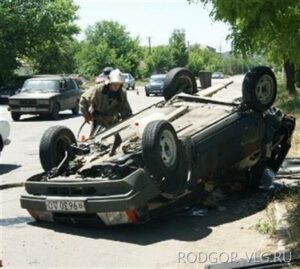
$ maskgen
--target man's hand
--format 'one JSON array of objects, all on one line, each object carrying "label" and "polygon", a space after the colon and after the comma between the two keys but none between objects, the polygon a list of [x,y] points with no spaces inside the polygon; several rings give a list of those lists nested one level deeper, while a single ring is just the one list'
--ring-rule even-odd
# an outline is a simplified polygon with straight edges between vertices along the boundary
[{"label": "man's hand", "polygon": [[83,115],[84,119],[86,123],[90,124],[90,123],[93,119],[92,115],[88,112],[84,114]]}]

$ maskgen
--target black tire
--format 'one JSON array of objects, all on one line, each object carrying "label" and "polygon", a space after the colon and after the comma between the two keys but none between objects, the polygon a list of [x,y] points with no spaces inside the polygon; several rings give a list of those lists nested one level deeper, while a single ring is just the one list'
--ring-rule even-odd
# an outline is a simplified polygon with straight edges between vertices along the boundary
[{"label": "black tire", "polygon": [[166,101],[170,99],[177,94],[181,92],[183,92],[189,94],[193,94],[197,92],[197,87],[196,80],[192,72],[185,68],[174,68],[168,72],[164,81],[164,85],[163,94]]},{"label": "black tire", "polygon": [[273,72],[269,67],[263,66],[259,66],[254,68],[247,72],[243,81],[242,89],[243,99],[246,105],[250,108],[254,110],[259,112],[263,112],[270,108],[273,104],[275,100],[277,92],[277,85],[275,76]]},{"label": "black tire", "polygon": [[53,106],[51,114],[51,118],[54,120],[58,120],[59,119],[59,115],[60,107],[58,103],[55,103]]},{"label": "black tire", "polygon": [[142,142],[143,157],[144,163],[150,173],[157,179],[161,179],[168,176],[174,172],[178,166],[179,147],[179,143],[176,132],[173,127],[168,121],[163,120],[159,120],[150,122],[145,128],[143,133]]},{"label": "black tire", "polygon": [[75,116],[79,115],[79,102],[77,102],[76,105],[76,107],[72,109],[72,114]]},{"label": "black tire", "polygon": [[65,156],[65,151],[70,150],[70,146],[76,142],[75,136],[71,130],[63,126],[54,126],[47,129],[43,135],[40,142],[39,152],[40,160],[42,166],[45,171],[49,171],[53,168],[59,165]]},{"label": "black tire", "polygon": [[11,112],[11,116],[14,122],[15,121],[19,121],[21,116],[21,114],[17,112]]},{"label": "black tire", "polygon": [[146,91],[146,95],[148,98],[150,94],[147,92]]}]

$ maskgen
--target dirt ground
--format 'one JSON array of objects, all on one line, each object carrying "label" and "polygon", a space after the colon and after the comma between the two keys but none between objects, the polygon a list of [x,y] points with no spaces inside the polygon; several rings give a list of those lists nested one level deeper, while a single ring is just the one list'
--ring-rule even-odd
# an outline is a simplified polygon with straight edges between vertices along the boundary
[{"label": "dirt ground", "polygon": [[296,117],[296,129],[295,129],[293,138],[292,142],[292,146],[290,150],[288,155],[291,157],[300,157],[300,113],[299,113],[295,115]]}]

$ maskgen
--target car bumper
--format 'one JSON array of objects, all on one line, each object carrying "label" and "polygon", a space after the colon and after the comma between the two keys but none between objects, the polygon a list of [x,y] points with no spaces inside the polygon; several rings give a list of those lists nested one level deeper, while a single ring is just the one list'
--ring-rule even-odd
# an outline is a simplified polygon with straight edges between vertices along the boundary
[{"label": "car bumper", "polygon": [[147,89],[146,91],[150,94],[163,94],[163,89]]},{"label": "car bumper", "polygon": [[[147,203],[152,199],[159,195],[160,191],[151,179],[147,177],[143,169],[138,169],[133,173],[126,177],[120,180],[108,180],[84,182],[74,182],[58,181],[46,182],[36,181],[43,176],[41,174],[31,177],[25,184],[26,193],[20,197],[21,207],[26,209],[39,220],[51,221],[55,220],[55,217],[64,216],[64,218],[73,218],[91,215],[96,216],[102,220],[106,225],[119,224],[129,222],[135,222],[132,219],[124,217],[130,212],[134,211],[136,215],[136,223],[139,217],[137,212],[139,209],[147,207]],[[54,199],[62,202],[75,201],[80,201],[84,203],[84,212],[77,212],[65,210],[47,210],[46,201]],[[112,222],[111,218],[116,216],[118,214],[118,219]],[[90,191],[91,195],[83,194]],[[75,194],[79,192],[82,194]]]},{"label": "car bumper", "polygon": [[51,109],[48,105],[46,108],[46,106],[44,107],[10,107],[7,109],[11,112],[14,112],[22,114],[38,114],[47,113],[51,113]]}]

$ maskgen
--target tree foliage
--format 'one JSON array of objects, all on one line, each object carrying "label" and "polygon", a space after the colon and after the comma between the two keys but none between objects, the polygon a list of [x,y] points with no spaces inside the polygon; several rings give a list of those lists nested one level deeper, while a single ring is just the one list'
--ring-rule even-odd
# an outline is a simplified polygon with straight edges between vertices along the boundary
[{"label": "tree foliage", "polygon": [[171,52],[172,60],[174,67],[183,67],[187,65],[189,56],[188,55],[187,47],[186,46],[186,42],[185,31],[182,29],[175,29],[172,34],[169,40],[169,44]]},{"label": "tree foliage", "polygon": [[300,38],[300,0],[294,0],[277,1],[271,0],[252,0],[254,1],[242,0],[238,1],[234,0],[189,0],[189,2],[201,2],[209,5],[212,9],[211,14],[215,20],[220,20],[226,23],[230,24],[232,30],[230,36],[235,50],[244,54],[256,52],[269,54],[275,62],[285,62],[286,71],[288,76],[288,81],[287,86],[290,92],[294,92],[294,75],[293,73],[294,65],[300,67],[300,52],[299,48]]},{"label": "tree foliage", "polygon": [[44,71],[44,67],[54,65],[57,67],[62,66],[55,61],[68,57],[69,47],[73,34],[78,32],[77,26],[73,23],[76,17],[77,6],[73,4],[73,0],[38,0],[34,1],[14,0],[1,0],[0,5],[0,62],[1,80],[10,75],[16,67],[18,67],[21,59],[29,59],[39,71]]},{"label": "tree foliage", "polygon": [[98,75],[105,66],[112,66],[120,69],[125,72],[136,73],[142,54],[138,38],[132,38],[124,26],[114,21],[101,21],[90,27],[86,30],[86,39],[81,44],[81,48],[76,57],[77,64],[79,73],[80,73],[88,77]]}]

